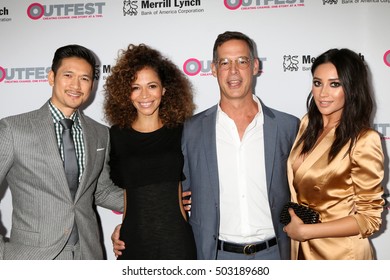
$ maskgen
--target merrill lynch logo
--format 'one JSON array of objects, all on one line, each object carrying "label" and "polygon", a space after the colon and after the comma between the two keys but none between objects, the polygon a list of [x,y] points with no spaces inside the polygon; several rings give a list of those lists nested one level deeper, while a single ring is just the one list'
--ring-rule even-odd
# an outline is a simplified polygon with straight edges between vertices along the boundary
[{"label": "merrill lynch logo", "polygon": [[328,4],[337,4],[338,0],[323,0],[323,5]]},{"label": "merrill lynch logo", "polygon": [[295,56],[289,55],[284,55],[283,67],[284,71],[298,71],[298,64],[299,62],[297,58],[299,57],[296,54]]},{"label": "merrill lynch logo", "polygon": [[[288,71],[292,72],[301,70],[303,71],[307,71],[311,70],[311,65],[314,61],[315,59],[316,58],[310,55],[284,55],[283,58],[283,68],[284,72]],[[299,68],[301,64],[301,69],[299,69]]]},{"label": "merrill lynch logo", "polygon": [[132,16],[136,16],[138,13],[137,9],[138,9],[137,1],[127,0],[129,1],[124,0],[123,3],[123,15],[125,16],[127,15]]}]

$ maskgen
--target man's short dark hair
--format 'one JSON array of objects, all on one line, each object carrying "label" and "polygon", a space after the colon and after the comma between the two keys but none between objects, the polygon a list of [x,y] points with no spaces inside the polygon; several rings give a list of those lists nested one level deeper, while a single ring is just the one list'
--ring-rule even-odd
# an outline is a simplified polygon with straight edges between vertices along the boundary
[{"label": "man's short dark hair", "polygon": [[51,69],[54,73],[56,76],[57,71],[61,65],[63,59],[67,58],[74,57],[80,58],[86,60],[91,66],[93,74],[95,70],[96,61],[95,57],[92,51],[82,46],[74,44],[71,45],[68,45],[58,48],[55,53],[54,56],[52,63]]}]

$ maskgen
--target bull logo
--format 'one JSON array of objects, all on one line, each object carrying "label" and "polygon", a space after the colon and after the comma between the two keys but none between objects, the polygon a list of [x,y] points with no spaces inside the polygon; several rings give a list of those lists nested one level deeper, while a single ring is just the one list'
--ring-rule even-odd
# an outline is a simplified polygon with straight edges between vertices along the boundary
[{"label": "bull logo", "polygon": [[298,71],[298,63],[297,56],[285,55],[284,54],[284,58],[283,65],[284,71],[288,71],[286,70],[293,71]]},{"label": "bull logo", "polygon": [[127,15],[132,16],[136,16],[138,13],[137,9],[138,9],[137,1],[128,0],[124,0],[123,3],[123,15],[125,16]]},{"label": "bull logo", "polygon": [[323,0],[323,5],[328,4],[332,4],[330,5],[334,4],[337,4],[338,0]]}]

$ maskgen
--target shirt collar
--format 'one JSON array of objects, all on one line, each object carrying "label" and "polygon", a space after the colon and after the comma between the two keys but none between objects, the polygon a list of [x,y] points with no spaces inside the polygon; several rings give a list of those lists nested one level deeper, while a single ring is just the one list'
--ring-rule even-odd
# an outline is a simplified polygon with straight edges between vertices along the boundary
[{"label": "shirt collar", "polygon": [[[58,123],[59,122],[63,119],[66,118],[65,116],[50,100],[49,103],[49,107],[53,120],[54,123]],[[70,117],[69,119],[72,119],[77,126],[79,125],[79,121],[78,110],[76,110]]]},{"label": "shirt collar", "polygon": [[[252,94],[253,100],[257,103],[258,107],[258,112],[256,116],[256,117],[258,116],[262,116],[262,108],[261,103],[258,97],[254,94]],[[226,112],[225,114],[221,108],[220,103],[218,103],[217,112],[217,120],[219,116],[222,113],[226,115],[227,117]]]}]

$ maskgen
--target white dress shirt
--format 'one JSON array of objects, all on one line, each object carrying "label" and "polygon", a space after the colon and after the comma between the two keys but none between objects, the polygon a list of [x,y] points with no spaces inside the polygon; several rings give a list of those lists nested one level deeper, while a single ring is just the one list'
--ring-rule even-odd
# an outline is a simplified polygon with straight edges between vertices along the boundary
[{"label": "white dress shirt", "polygon": [[275,236],[268,199],[265,170],[264,149],[264,137],[263,128],[264,118],[261,109],[261,105],[257,97],[253,96],[258,105],[258,112],[247,128],[241,140],[240,139],[237,128],[233,120],[228,117],[219,106],[217,114],[216,129],[217,154],[220,189],[220,226],[219,239],[225,241],[235,243],[252,243],[267,240]]}]

